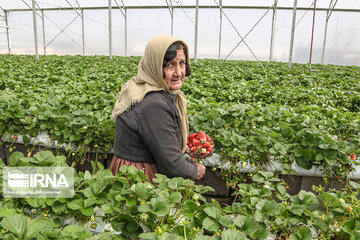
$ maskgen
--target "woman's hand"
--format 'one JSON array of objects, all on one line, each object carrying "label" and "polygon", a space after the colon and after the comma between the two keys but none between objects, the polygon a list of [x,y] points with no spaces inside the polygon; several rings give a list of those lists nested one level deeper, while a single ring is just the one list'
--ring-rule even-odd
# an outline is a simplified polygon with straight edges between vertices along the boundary
[{"label": "woman's hand", "polygon": [[196,179],[199,180],[204,176],[206,169],[206,168],[203,164],[197,163],[194,164],[197,166],[198,170],[198,174]]}]

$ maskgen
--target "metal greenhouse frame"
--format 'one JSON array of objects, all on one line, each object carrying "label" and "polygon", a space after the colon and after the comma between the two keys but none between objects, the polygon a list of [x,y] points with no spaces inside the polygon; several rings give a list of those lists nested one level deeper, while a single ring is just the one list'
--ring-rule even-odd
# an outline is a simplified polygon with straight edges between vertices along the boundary
[{"label": "metal greenhouse frame", "polygon": [[[200,5],[198,0],[195,5],[175,5],[173,0],[164,0],[165,5],[151,6],[126,6],[123,0],[108,0],[108,5],[99,7],[82,7],[77,0],[75,0],[77,6],[73,6],[68,0],[65,0],[70,7],[48,8],[42,8],[37,4],[36,0],[32,0],[31,6],[23,0],[20,0],[29,8],[15,9],[4,9],[0,7],[0,28],[5,28],[7,41],[8,53],[12,55],[11,42],[11,30],[9,27],[9,14],[16,12],[27,12],[32,11],[33,19],[34,46],[35,50],[35,58],[39,60],[39,43],[37,29],[37,21],[36,16],[40,16],[42,28],[44,54],[46,55],[46,49],[60,34],[64,34],[72,40],[77,45],[82,49],[82,54],[85,55],[86,51],[85,44],[84,21],[84,10],[108,10],[108,23],[109,51],[108,55],[111,60],[113,54],[112,43],[112,11],[120,11],[124,19],[124,26],[125,36],[124,42],[125,56],[127,56],[127,43],[128,39],[127,28],[127,10],[132,9],[168,9],[171,22],[171,29],[170,34],[173,34],[174,9],[194,9],[195,13],[194,30],[195,34],[194,45],[194,61],[197,62],[199,15],[199,9],[219,9],[218,59],[220,59],[222,39],[222,34],[223,16],[228,21],[239,37],[239,41],[233,49],[223,60],[226,60],[241,43],[244,43],[256,60],[261,63],[247,43],[245,39],[270,11],[272,15],[269,61],[273,61],[273,53],[277,10],[283,10],[292,11],[292,18],[290,44],[288,62],[288,66],[291,67],[293,58],[293,52],[297,15],[297,11],[314,11],[313,26],[315,19],[315,11],[321,11],[326,12],[326,22],[324,32],[324,37],[322,46],[321,63],[324,64],[324,57],[326,48],[328,21],[334,11],[345,12],[360,12],[360,9],[342,9],[334,8],[339,0],[331,0],[328,8],[316,8],[316,0],[313,3],[314,7],[311,6],[307,8],[301,7],[297,7],[297,0],[293,0],[293,7],[278,7],[278,0],[275,0],[271,6],[241,6],[223,5],[222,0],[214,0],[215,5]],[[261,9],[266,11],[248,32],[243,37],[226,14],[226,9]],[[77,15],[66,26],[62,28],[49,18],[46,15],[52,11],[75,11]],[[66,28],[72,24],[80,16],[82,25],[82,43],[80,44],[74,41],[66,32]],[[52,39],[46,43],[46,33],[44,25],[45,19],[51,22],[59,29],[59,33]],[[309,63],[311,67],[312,42],[311,40],[310,57]]]}]

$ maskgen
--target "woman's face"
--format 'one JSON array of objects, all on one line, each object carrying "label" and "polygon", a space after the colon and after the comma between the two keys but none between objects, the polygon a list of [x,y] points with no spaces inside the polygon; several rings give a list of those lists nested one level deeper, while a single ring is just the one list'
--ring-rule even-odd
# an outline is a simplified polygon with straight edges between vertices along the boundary
[{"label": "woman's face", "polygon": [[171,90],[179,90],[181,87],[184,80],[185,75],[186,71],[186,58],[183,49],[179,49],[178,48],[176,57],[169,61],[163,69],[165,82],[170,89]]}]

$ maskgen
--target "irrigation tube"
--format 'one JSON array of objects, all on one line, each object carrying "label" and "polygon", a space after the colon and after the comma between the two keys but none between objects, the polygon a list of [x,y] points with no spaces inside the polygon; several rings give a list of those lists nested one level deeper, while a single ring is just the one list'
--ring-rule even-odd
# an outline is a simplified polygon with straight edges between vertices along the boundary
[{"label": "irrigation tube", "polygon": [[[72,150],[76,151],[77,147],[74,145],[69,145],[64,143],[58,146],[58,140],[52,141],[47,133],[47,132],[43,132],[35,137],[30,138],[29,144],[34,145],[43,146],[53,148],[59,148],[67,150]],[[291,167],[297,173],[293,174],[297,176],[318,177],[323,177],[323,168],[320,166],[313,166],[309,171],[301,167],[294,162]],[[216,167],[224,169],[229,169],[231,164],[230,160],[226,162],[222,161],[220,155],[216,153],[209,157],[204,160],[204,165],[208,167]],[[18,135],[15,141],[11,141],[13,137],[10,135],[4,135],[0,138],[2,142],[24,144],[23,137],[22,135]],[[284,169],[284,166],[280,163],[273,160],[269,166],[268,164],[266,171],[271,172],[280,171]],[[257,167],[252,167],[248,162],[243,169],[241,161],[237,166],[239,171],[245,173],[255,171]],[[360,168],[359,164],[354,166],[355,171],[349,173],[349,179],[360,180]],[[106,153],[114,153],[112,148],[111,151]],[[190,156],[186,155],[189,160]],[[359,158],[356,160],[360,160]]]},{"label": "irrigation tube", "polygon": [[[301,167],[294,162],[291,166],[291,169],[295,170],[297,172],[293,175],[299,176],[316,177],[323,177],[323,168],[320,166],[314,166],[309,170],[307,170]],[[211,167],[215,166],[220,168],[229,169],[230,165],[230,161],[225,162],[221,161],[221,158],[219,154],[214,153],[213,155],[209,157],[204,160],[204,165],[210,167]],[[284,169],[284,167],[281,163],[274,161],[273,160],[269,166],[268,165],[266,171],[271,172],[280,171]],[[245,168],[242,167],[242,163],[240,162],[237,167],[240,172],[251,172],[256,170],[256,167],[252,167],[248,162],[245,167]],[[349,178],[352,179],[356,179],[356,180],[360,179],[360,166],[356,165],[354,167],[355,171],[351,172],[350,171]]]}]

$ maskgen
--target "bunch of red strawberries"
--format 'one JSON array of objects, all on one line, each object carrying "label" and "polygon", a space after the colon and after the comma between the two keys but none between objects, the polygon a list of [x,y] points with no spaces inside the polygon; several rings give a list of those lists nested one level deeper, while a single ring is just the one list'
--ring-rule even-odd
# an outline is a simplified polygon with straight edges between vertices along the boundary
[{"label": "bunch of red strawberries", "polygon": [[204,132],[200,130],[198,133],[194,133],[189,135],[188,139],[187,144],[191,152],[192,153],[193,153],[200,156],[203,155],[208,155],[212,153],[213,151],[214,143],[208,135]]}]

